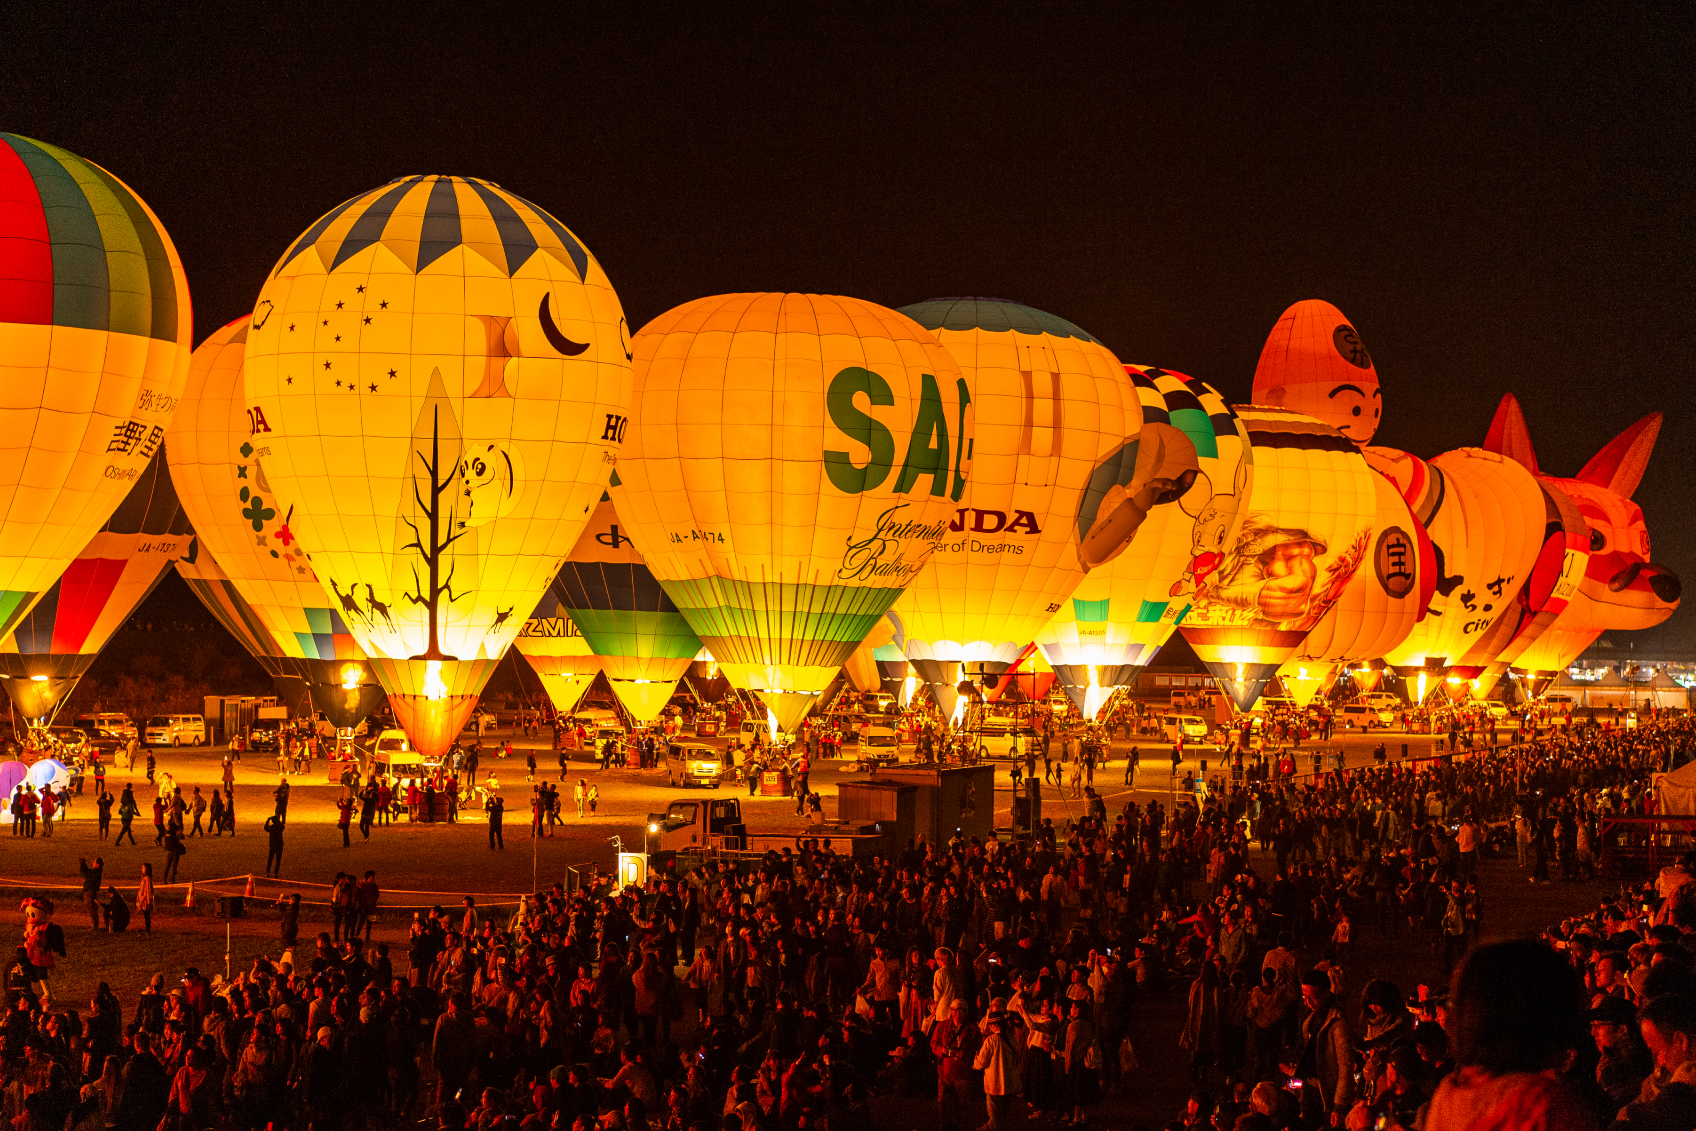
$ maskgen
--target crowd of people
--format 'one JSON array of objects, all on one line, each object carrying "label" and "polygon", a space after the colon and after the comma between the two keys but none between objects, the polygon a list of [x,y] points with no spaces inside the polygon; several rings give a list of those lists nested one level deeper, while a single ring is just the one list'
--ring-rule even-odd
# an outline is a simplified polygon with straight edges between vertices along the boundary
[{"label": "crowd of people", "polygon": [[[1512,750],[1253,783],[1168,808],[1156,799],[1111,813],[1095,792],[1079,820],[1041,823],[1029,841],[912,843],[891,858],[837,856],[827,840],[746,862],[657,870],[644,889],[597,882],[539,892],[515,912],[463,905],[416,914],[403,958],[368,942],[376,880],[337,877],[343,905],[333,932],[299,942],[299,903],[283,906],[284,951],[214,985],[191,968],[173,988],[159,975],[128,1008],[103,984],[83,1011],[54,998],[52,972],[69,948],[46,900],[35,904],[6,980],[0,1111],[22,1131],[84,1127],[299,1129],[399,1125],[427,1114],[439,1128],[773,1131],[873,1128],[881,1096],[948,1130],[1033,1120],[1070,1126],[1100,1123],[1102,1102],[1132,1095],[1150,1070],[1187,1075],[1195,1093],[1167,1126],[1183,1129],[1590,1127],[1627,1113],[1632,1129],[1696,1126],[1696,986],[1687,931],[1696,928],[1696,859],[1662,874],[1646,898],[1553,926],[1542,940],[1478,948],[1486,911],[1476,877],[1480,853],[1513,852],[1531,882],[1586,878],[1601,866],[1603,817],[1649,809],[1648,774],[1690,754],[1696,730],[1677,718],[1623,732],[1570,728]],[[1349,967],[1365,931],[1431,955],[1424,970],[1456,964],[1453,994],[1378,980],[1353,987]],[[1182,1000],[1185,1023],[1170,1044],[1131,1041],[1140,1006]],[[113,929],[98,860],[82,864],[91,925]],[[161,840],[194,812],[168,805]],[[1502,1109],[1525,1119],[1486,1121]]]}]

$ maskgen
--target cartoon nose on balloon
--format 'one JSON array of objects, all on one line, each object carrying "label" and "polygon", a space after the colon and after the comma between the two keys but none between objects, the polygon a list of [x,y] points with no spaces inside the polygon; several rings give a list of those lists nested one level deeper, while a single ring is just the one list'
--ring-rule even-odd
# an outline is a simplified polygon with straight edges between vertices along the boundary
[{"label": "cartoon nose on balloon", "polygon": [[1654,563],[1634,562],[1624,568],[1609,581],[1609,589],[1613,592],[1620,592],[1632,586],[1647,571],[1647,585],[1659,600],[1669,603],[1677,602],[1681,596],[1682,587],[1679,578],[1671,571],[1665,567]]}]

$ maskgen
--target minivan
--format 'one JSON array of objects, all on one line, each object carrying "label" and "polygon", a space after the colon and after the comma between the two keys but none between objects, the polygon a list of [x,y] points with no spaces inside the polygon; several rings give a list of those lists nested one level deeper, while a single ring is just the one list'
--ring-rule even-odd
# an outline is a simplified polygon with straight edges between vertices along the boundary
[{"label": "minivan", "polygon": [[149,718],[145,730],[144,742],[148,745],[199,746],[206,742],[205,722],[201,715],[191,715],[157,715]]},{"label": "minivan", "polygon": [[1187,740],[1198,740],[1207,738],[1210,729],[1204,720],[1198,715],[1188,715],[1170,714],[1162,717],[1162,726],[1169,740],[1174,740],[1180,735]]},{"label": "minivan", "polygon": [[125,714],[113,712],[76,715],[74,725],[86,732],[92,738],[111,738],[126,740],[138,737],[136,726]]},{"label": "minivan", "polygon": [[1345,724],[1365,728],[1373,726],[1388,726],[1396,720],[1395,712],[1385,709],[1381,709],[1361,703],[1352,703],[1343,706],[1338,714],[1339,721]]},{"label": "minivan", "polygon": [[674,742],[667,745],[666,760],[669,785],[673,787],[687,787],[691,785],[709,786],[718,789],[727,766],[724,755],[715,748],[703,744]]}]

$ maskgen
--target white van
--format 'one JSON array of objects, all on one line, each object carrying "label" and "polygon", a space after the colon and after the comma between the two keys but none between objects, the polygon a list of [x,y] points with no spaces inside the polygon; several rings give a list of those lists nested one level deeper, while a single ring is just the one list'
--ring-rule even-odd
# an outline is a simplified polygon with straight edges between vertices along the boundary
[{"label": "white van", "polygon": [[666,758],[669,785],[675,788],[699,785],[717,789],[727,771],[727,760],[724,754],[712,747],[697,743],[674,743],[668,744]]},{"label": "white van", "polygon": [[1351,726],[1369,730],[1372,726],[1385,726],[1395,721],[1395,713],[1388,710],[1381,710],[1363,703],[1351,703],[1343,706],[1337,714],[1338,722],[1347,727]]},{"label": "white van", "polygon": [[150,717],[146,725],[143,742],[148,745],[201,746],[206,742],[206,730],[203,716],[197,715],[158,715]]},{"label": "white van", "polygon": [[1181,735],[1186,740],[1201,740],[1208,736],[1210,729],[1207,724],[1199,715],[1177,714],[1169,714],[1162,717],[1162,726],[1169,741],[1174,740]]},{"label": "white van", "polygon": [[1404,705],[1400,697],[1392,693],[1379,691],[1366,694],[1360,697],[1360,702],[1377,710],[1399,711]]}]

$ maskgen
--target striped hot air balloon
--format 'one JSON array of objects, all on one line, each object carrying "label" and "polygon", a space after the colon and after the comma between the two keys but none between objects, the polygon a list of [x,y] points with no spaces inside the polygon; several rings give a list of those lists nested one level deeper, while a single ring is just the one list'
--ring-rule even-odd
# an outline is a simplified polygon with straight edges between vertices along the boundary
[{"label": "striped hot air balloon", "polygon": [[1137,394],[1115,356],[1091,334],[1060,318],[1018,303],[986,298],[950,298],[915,304],[900,310],[933,333],[958,364],[972,391],[977,420],[972,477],[927,568],[915,577],[895,607],[904,627],[906,653],[948,715],[952,712],[962,666],[971,675],[1000,675],[1021,654],[1086,575],[1124,547],[1146,514],[1147,500],[1137,500],[1134,479],[1142,419]]},{"label": "striped hot air balloon", "polygon": [[7,392],[0,413],[0,636],[8,635],[37,599],[51,587],[143,475],[162,442],[186,378],[192,323],[188,286],[177,254],[161,223],[133,191],[103,168],[57,147],[11,134],[0,134],[0,380]]},{"label": "striped hot air balloon", "polygon": [[[689,665],[701,650],[701,643],[645,562],[618,516],[611,497],[605,494],[550,588],[544,606],[551,598],[578,629],[615,694],[636,720],[645,723],[657,719]],[[521,633],[517,647],[534,664],[536,639]]]},{"label": "striped hot air balloon", "polygon": [[38,719],[51,715],[83,676],[114,633],[157,585],[176,558],[189,553],[193,537],[167,468],[165,448],[160,448],[102,528],[0,645],[0,671],[13,701],[25,718]]},{"label": "striped hot air balloon", "polygon": [[784,729],[792,730],[943,539],[964,496],[973,454],[973,396],[970,383],[928,330],[895,311],[853,298],[793,294],[738,294],[699,299],[662,314],[636,336],[636,409],[611,495],[648,565],[732,683],[759,693]]},{"label": "striped hot air balloon", "polygon": [[177,572],[204,603],[266,668],[283,698],[300,714],[319,709],[338,727],[351,726],[381,703],[382,693],[344,615],[321,584],[287,507],[281,505],[265,474],[263,434],[254,444],[253,421],[243,391],[243,364],[251,319],[247,315],[215,331],[193,353],[182,405],[171,428],[172,474],[183,506],[198,537],[199,553],[177,563]]},{"label": "striped hot air balloon", "polygon": [[1085,714],[1091,717],[1116,687],[1130,684],[1161,648],[1189,608],[1189,600],[1173,600],[1172,587],[1186,575],[1202,570],[1234,542],[1253,466],[1246,430],[1236,413],[1212,387],[1197,379],[1150,366],[1125,367],[1140,399],[1143,423],[1139,441],[1168,468],[1161,477],[1167,484],[1124,552],[1090,571],[1036,640],[1062,687]]},{"label": "striped hot air balloon", "polygon": [[1377,497],[1372,474],[1354,443],[1332,427],[1296,412],[1265,406],[1237,406],[1253,449],[1253,480],[1240,530],[1225,550],[1197,566],[1174,588],[1173,597],[1187,597],[1193,606],[1178,627],[1239,709],[1249,711],[1279,666],[1292,655],[1307,633],[1329,612],[1370,552]]},{"label": "striped hot air balloon", "polygon": [[416,748],[429,755],[450,746],[490,674],[574,545],[605,485],[623,438],[631,390],[627,332],[618,299],[601,266],[561,223],[529,202],[486,180],[414,175],[362,194],[319,218],[284,254],[259,293],[246,344],[244,379],[260,467],[311,559]]}]

